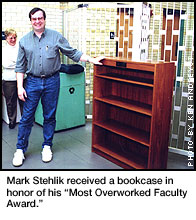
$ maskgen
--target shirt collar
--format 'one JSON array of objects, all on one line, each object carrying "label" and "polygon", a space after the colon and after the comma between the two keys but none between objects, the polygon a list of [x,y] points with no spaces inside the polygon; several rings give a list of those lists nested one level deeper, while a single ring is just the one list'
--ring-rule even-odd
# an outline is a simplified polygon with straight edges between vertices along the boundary
[{"label": "shirt collar", "polygon": [[[43,32],[41,37],[45,37],[46,33],[47,33],[47,29],[45,28],[44,32]],[[34,31],[35,30],[32,30],[32,34],[35,38],[37,36]]]}]

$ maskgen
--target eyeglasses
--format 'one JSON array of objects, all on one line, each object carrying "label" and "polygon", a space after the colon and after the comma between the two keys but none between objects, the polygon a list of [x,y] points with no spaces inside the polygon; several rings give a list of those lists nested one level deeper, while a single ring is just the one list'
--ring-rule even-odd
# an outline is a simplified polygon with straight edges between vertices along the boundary
[{"label": "eyeglasses", "polygon": [[34,23],[36,20],[41,21],[45,18],[43,17],[40,17],[36,18],[31,18],[31,19]]}]

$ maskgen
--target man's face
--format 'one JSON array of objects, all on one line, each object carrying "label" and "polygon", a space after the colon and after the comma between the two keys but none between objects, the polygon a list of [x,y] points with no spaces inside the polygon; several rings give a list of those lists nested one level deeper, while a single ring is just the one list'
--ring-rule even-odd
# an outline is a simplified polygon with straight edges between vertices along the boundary
[{"label": "man's face", "polygon": [[38,11],[36,12],[32,15],[31,16],[31,23],[34,30],[38,32],[43,32],[45,28],[46,21],[44,19],[43,13],[42,11]]}]

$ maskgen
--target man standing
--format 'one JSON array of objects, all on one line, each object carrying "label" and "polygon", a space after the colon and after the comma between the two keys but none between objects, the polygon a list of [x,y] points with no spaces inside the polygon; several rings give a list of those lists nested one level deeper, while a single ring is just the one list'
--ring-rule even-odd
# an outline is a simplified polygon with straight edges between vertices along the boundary
[{"label": "man standing", "polygon": [[[61,65],[59,49],[63,55],[65,55],[76,62],[82,61],[102,65],[100,62],[101,58],[92,58],[71,47],[66,39],[58,32],[45,28],[46,22],[46,15],[44,10],[39,8],[34,8],[29,12],[29,16],[33,30],[26,35],[20,40],[18,56],[15,69],[17,77],[18,95],[19,99],[24,100],[23,114],[18,129],[18,141],[16,145],[17,149],[14,155],[13,162],[13,166],[21,166],[25,158],[24,155],[28,146],[28,142],[31,131],[33,125],[35,112],[40,99],[42,104],[44,117],[43,130],[44,141],[42,145],[42,158],[43,162],[48,162],[52,160],[52,143],[56,122],[55,116],[59,94],[60,80],[59,72]],[[25,72],[27,75],[27,80],[25,90],[23,86],[23,80]]]}]

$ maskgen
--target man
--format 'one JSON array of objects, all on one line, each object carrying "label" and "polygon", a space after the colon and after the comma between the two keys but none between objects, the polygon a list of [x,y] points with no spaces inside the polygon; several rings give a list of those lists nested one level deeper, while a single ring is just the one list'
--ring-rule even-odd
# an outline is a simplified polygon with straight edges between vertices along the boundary
[{"label": "man", "polygon": [[[34,8],[29,12],[29,16],[33,30],[26,35],[20,40],[18,56],[15,69],[17,77],[18,95],[19,99],[24,100],[23,114],[18,129],[18,141],[16,145],[17,149],[14,155],[13,162],[13,166],[21,166],[25,158],[24,155],[28,146],[28,141],[33,124],[35,112],[40,98],[43,108],[44,123],[43,124],[43,131],[44,141],[42,145],[42,158],[43,162],[48,162],[52,160],[52,142],[56,123],[55,116],[59,94],[60,80],[59,71],[61,66],[59,50],[64,54],[76,62],[80,61],[89,62],[94,64],[103,65],[99,61],[104,58],[92,58],[71,47],[66,39],[58,32],[45,28],[46,22],[46,16],[45,11],[39,8]],[[27,80],[25,90],[23,86],[23,81],[24,73],[27,73]]]}]

